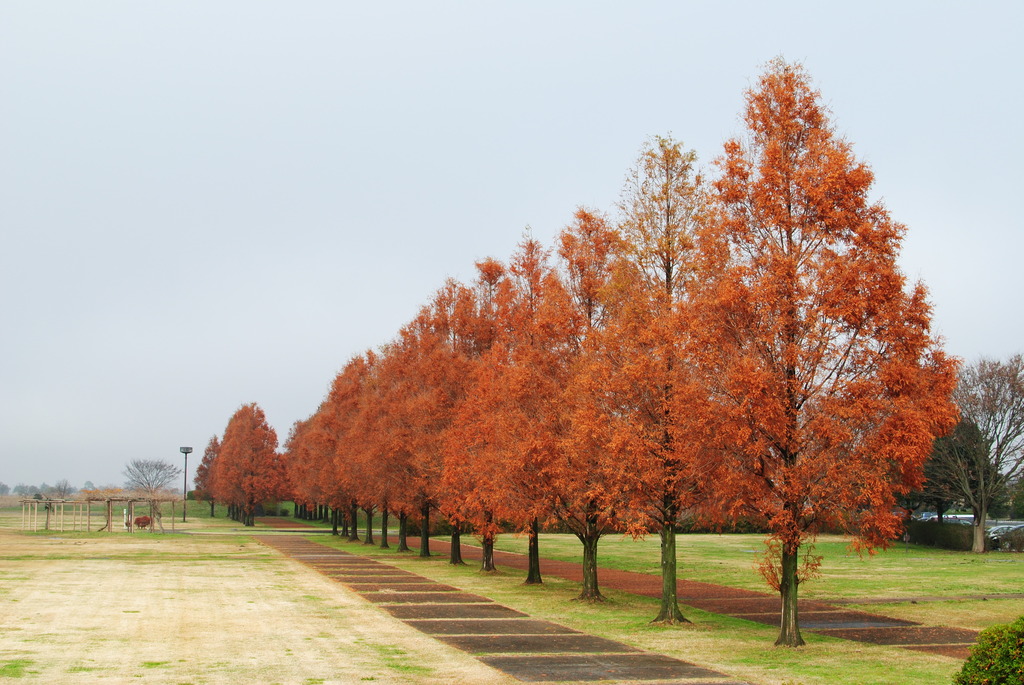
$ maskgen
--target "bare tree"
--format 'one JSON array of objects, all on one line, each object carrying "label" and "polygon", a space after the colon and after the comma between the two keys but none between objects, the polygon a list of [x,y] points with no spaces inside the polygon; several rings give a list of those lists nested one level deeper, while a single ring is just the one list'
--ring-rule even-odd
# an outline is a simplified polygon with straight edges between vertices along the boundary
[{"label": "bare tree", "polygon": [[961,372],[954,398],[960,410],[962,419],[951,436],[938,440],[933,458],[938,476],[952,499],[961,500],[972,509],[974,520],[972,552],[984,552],[985,526],[989,508],[996,499],[1007,491],[1008,486],[1024,474],[1024,357],[1018,354],[1003,362],[982,358]]},{"label": "bare tree", "polygon": [[154,496],[173,482],[182,473],[180,468],[162,460],[143,460],[137,459],[128,463],[123,473],[126,477],[125,488],[132,490],[137,490],[143,492],[149,496]]},{"label": "bare tree", "polygon": [[128,463],[123,473],[126,478],[125,488],[143,492],[150,500],[152,519],[150,525],[151,530],[156,524],[163,533],[161,503],[157,498],[160,492],[177,479],[182,472],[180,468],[162,460],[134,460]]},{"label": "bare tree", "polygon": [[64,499],[75,492],[75,488],[71,486],[70,482],[66,479],[59,479],[53,487],[53,497],[60,499]]}]

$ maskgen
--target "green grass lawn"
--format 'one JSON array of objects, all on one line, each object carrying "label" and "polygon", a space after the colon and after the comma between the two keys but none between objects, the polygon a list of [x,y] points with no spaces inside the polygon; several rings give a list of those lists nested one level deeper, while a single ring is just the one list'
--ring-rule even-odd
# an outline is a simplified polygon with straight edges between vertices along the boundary
[{"label": "green grass lawn", "polygon": [[[815,553],[823,557],[820,577],[800,585],[801,596],[818,599],[937,597],[1024,592],[1024,554],[990,553],[981,555],[900,544],[872,555],[860,555],[850,550],[848,540],[838,536],[824,536],[815,544]],[[678,576],[682,579],[713,583],[758,591],[768,591],[765,582],[753,566],[764,548],[764,536],[736,534],[688,534],[677,537]],[[598,550],[598,566],[656,575],[660,574],[660,547],[657,535],[639,540],[611,534],[601,540]],[[541,534],[540,545],[541,557],[569,561],[582,561],[581,545],[574,535],[562,534]],[[527,544],[526,536],[504,535],[498,538],[495,548],[526,554]]]}]

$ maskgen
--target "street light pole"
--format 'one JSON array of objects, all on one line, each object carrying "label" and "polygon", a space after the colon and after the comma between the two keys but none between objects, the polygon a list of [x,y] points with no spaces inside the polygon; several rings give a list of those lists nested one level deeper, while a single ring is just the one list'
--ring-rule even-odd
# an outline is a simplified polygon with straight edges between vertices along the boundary
[{"label": "street light pole", "polygon": [[183,515],[182,522],[186,523],[187,495],[187,455],[193,451],[192,447],[183,446],[179,448],[181,453],[184,455],[184,469],[183,500]]}]

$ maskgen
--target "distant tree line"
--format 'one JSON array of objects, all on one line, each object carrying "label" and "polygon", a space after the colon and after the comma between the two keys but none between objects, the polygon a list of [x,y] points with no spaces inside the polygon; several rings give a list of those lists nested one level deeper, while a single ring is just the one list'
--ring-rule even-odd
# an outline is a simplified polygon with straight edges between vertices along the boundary
[{"label": "distant tree line", "polygon": [[[67,479],[62,479],[51,485],[45,482],[37,486],[20,483],[12,488],[4,483],[0,482],[0,495],[34,496],[39,495],[50,498],[59,499],[67,498],[76,493],[78,489],[71,485]],[[86,484],[91,486],[91,482]]]}]

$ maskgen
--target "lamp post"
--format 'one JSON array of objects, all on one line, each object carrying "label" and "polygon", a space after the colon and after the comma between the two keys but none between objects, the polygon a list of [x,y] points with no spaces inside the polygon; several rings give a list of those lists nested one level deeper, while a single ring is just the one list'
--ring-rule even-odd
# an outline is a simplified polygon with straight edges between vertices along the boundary
[{"label": "lamp post", "polygon": [[184,467],[183,502],[183,515],[182,522],[186,523],[187,495],[187,455],[193,451],[192,447],[183,446],[179,448],[181,453],[184,455]]}]

